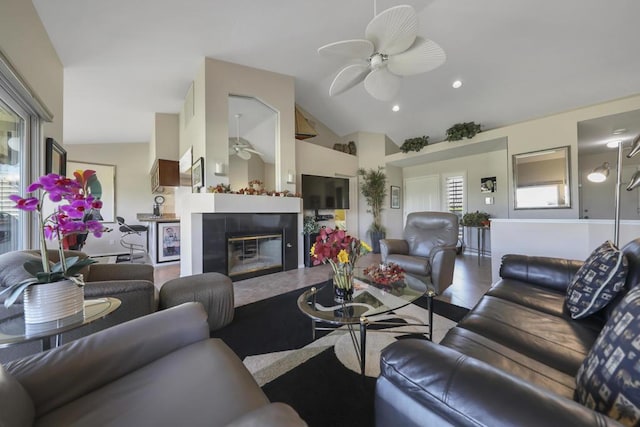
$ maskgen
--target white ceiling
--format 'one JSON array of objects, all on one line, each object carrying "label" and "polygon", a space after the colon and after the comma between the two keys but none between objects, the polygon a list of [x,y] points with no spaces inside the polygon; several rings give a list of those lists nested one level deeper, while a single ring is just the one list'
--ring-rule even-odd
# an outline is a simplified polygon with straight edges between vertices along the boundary
[{"label": "white ceiling", "polygon": [[[261,1],[183,0],[32,0],[64,66],[64,143],[143,142],[150,140],[154,112],[178,113],[190,84],[205,56],[294,76],[296,80],[296,103],[341,136],[356,131],[384,132],[398,144],[411,137],[429,134],[434,142],[442,139],[447,128],[458,122],[475,121],[487,129],[630,95],[640,93],[640,57],[638,53],[640,2],[635,0],[482,0],[378,0],[378,11],[400,4],[410,4],[418,10],[421,36],[434,40],[443,47],[448,57],[445,65],[429,73],[406,77],[396,100],[386,103],[372,99],[361,85],[332,99],[327,95],[331,80],[344,63],[319,56],[316,48],[333,41],[363,37],[364,30],[373,13],[373,0],[330,0],[316,1],[282,0]],[[450,87],[453,80],[462,79],[465,85],[456,91]],[[400,113],[391,113],[393,103],[401,105]]]}]

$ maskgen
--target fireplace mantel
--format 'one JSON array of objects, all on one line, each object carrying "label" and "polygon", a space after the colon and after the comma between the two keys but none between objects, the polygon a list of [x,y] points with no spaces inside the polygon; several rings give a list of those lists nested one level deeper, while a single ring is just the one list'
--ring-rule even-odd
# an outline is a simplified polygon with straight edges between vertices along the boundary
[{"label": "fireplace mantel", "polygon": [[287,197],[256,195],[249,195],[218,193],[195,193],[188,196],[189,209],[190,213],[298,213],[302,212],[302,200],[298,197]]},{"label": "fireplace mantel", "polygon": [[202,273],[203,269],[202,257],[203,253],[203,229],[202,218],[207,214],[294,214],[298,217],[295,237],[297,241],[296,248],[297,255],[293,262],[299,266],[303,265],[300,261],[302,257],[302,199],[298,197],[285,197],[246,195],[218,193],[184,193],[179,196],[179,201],[176,205],[176,213],[181,217],[181,232],[184,242],[181,248],[181,276]]}]

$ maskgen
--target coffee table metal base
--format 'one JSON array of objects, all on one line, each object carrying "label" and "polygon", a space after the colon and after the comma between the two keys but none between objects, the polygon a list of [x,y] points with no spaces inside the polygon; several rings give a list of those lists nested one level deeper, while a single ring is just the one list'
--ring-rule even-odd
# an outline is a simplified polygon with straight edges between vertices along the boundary
[{"label": "coffee table metal base", "polygon": [[[358,360],[359,358],[361,375],[365,376],[366,356],[366,338],[369,325],[399,327],[398,323],[379,321],[369,317],[361,316],[359,319],[359,333],[356,333],[355,328],[356,323],[351,323],[337,324],[333,327],[318,326],[318,323],[330,323],[311,318],[312,330],[312,339],[316,341],[316,331],[333,331],[343,326],[347,327]],[[406,326],[425,327],[429,330],[423,334],[431,342],[433,335],[433,299],[436,294],[432,291],[428,291],[425,295],[427,298],[428,323],[405,323],[401,324],[402,328]],[[395,328],[393,331],[383,330],[376,330],[376,332],[393,333],[403,333]],[[312,305],[316,303],[314,294],[312,298]],[[403,317],[399,314],[398,317]],[[415,334],[415,331],[410,332]]]}]

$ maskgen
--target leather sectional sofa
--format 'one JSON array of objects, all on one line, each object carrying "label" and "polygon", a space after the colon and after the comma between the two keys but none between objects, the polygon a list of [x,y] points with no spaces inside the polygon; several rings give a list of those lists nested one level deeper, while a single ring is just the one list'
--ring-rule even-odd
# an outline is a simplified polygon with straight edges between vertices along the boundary
[{"label": "leather sectional sofa", "polygon": [[508,255],[503,258],[500,273],[501,278],[455,328],[451,329],[439,345],[421,340],[401,340],[387,347],[381,356],[381,375],[377,381],[375,406],[377,427],[396,426],[454,425],[459,426],[601,426],[620,425],[615,421],[576,402],[574,396],[576,374],[610,315],[625,293],[640,282],[640,238],[623,247],[629,268],[624,290],[608,305],[596,314],[580,320],[573,320],[565,306],[566,289],[582,262],[555,258]]},{"label": "leather sectional sofa", "polygon": [[210,339],[206,313],[200,303],[187,303],[121,324],[50,350],[10,362],[0,368],[0,426],[155,426],[232,426],[236,427],[263,426],[306,426],[292,408],[282,403],[270,403],[240,359],[220,339]]}]

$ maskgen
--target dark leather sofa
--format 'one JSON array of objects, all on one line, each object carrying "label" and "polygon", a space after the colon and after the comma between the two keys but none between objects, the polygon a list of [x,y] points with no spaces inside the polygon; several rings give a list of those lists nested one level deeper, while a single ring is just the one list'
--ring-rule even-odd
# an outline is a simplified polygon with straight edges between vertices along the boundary
[{"label": "dark leather sofa", "polygon": [[503,258],[500,273],[501,277],[456,327],[450,330],[440,344],[419,340],[401,340],[387,347],[381,356],[381,375],[377,381],[375,406],[377,427],[438,425],[473,426],[609,426],[620,425],[611,418],[591,410],[573,400],[576,374],[611,313],[624,294],[640,282],[640,238],[622,248],[630,265],[624,289],[609,305],[596,314],[581,320],[573,320],[565,307],[564,301],[567,287],[582,262],[555,258],[508,255]]}]

